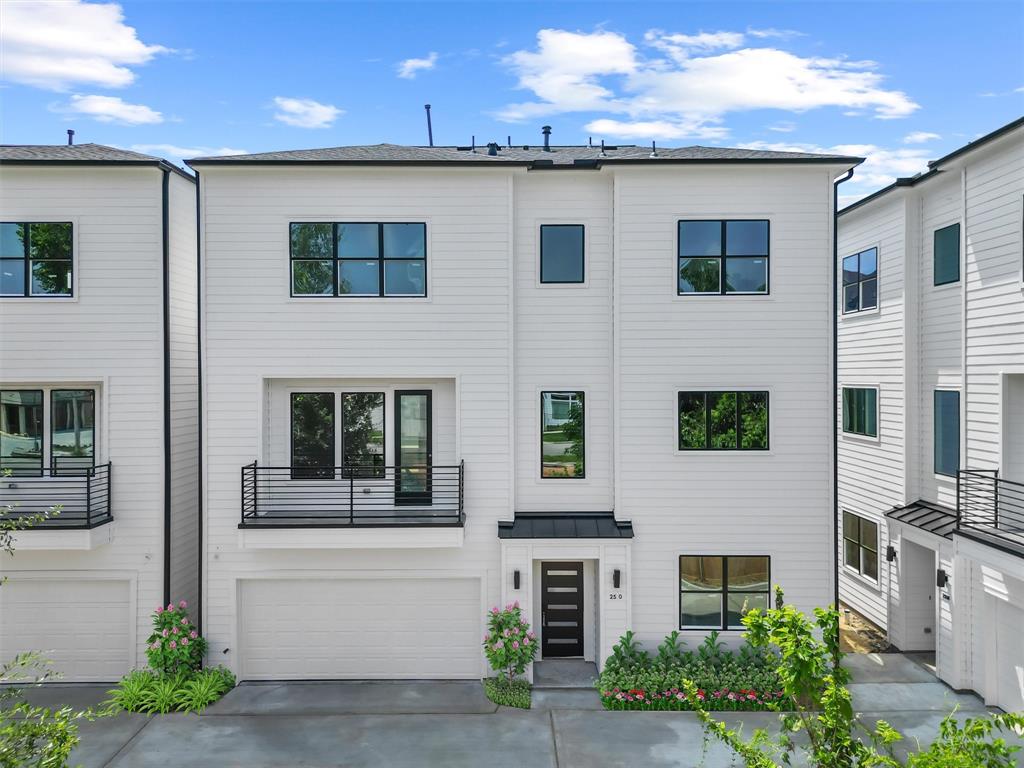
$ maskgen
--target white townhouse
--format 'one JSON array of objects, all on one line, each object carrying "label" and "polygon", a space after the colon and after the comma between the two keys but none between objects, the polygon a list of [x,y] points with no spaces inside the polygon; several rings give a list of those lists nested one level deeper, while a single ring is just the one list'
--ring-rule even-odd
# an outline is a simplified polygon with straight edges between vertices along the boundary
[{"label": "white townhouse", "polygon": [[833,234],[835,186],[859,158],[697,147],[571,146],[410,147],[385,144],[190,160],[199,182],[202,329],[204,618],[212,660],[230,665],[244,679],[335,678],[480,678],[487,670],[481,647],[487,607],[518,601],[541,637],[541,658],[580,657],[600,663],[627,628],[652,649],[673,629],[695,644],[712,629],[737,639],[741,611],[769,603],[770,584],[781,584],[789,601],[806,611],[834,600],[833,399]]},{"label": "white townhouse", "polygon": [[159,158],[94,144],[70,146],[0,146],[0,506],[13,505],[16,517],[61,505],[60,515],[16,536],[15,556],[0,555],[0,575],[9,579],[0,589],[0,660],[27,650],[43,650],[66,681],[111,681],[145,661],[143,645],[150,631],[150,614],[161,602],[199,599],[197,272],[196,198],[194,178]]},{"label": "white townhouse", "polygon": [[1024,243],[1024,117],[932,163],[926,173],[902,179],[839,212],[838,350],[840,562],[842,600],[888,632],[891,643],[905,651],[935,651],[938,675],[953,687],[977,690],[987,702],[1013,711],[1024,707]]}]

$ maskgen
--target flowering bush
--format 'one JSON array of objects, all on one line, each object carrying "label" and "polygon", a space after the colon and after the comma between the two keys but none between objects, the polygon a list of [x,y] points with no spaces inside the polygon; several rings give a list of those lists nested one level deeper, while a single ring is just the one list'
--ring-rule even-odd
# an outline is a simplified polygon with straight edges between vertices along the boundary
[{"label": "flowering bush", "polygon": [[535,633],[530,630],[529,623],[522,618],[518,600],[501,610],[496,606],[490,610],[488,631],[483,640],[483,647],[493,670],[505,675],[510,685],[517,675],[523,675],[528,664],[534,660],[538,648],[538,644]]},{"label": "flowering bush", "polygon": [[164,675],[193,672],[200,668],[208,645],[200,635],[188,616],[186,601],[182,600],[176,607],[173,603],[158,607],[153,615],[153,632],[148,639],[146,653],[150,666],[157,672]]}]

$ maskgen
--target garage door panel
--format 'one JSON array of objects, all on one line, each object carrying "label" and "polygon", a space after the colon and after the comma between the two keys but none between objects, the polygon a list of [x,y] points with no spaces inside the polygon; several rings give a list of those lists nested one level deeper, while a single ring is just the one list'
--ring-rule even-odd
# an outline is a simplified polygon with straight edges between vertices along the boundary
[{"label": "garage door panel", "polygon": [[52,661],[52,670],[61,673],[64,682],[116,681],[129,670],[131,654],[130,582],[123,580],[107,580],[25,579],[13,578],[0,589],[0,658],[8,659],[19,653],[36,650]]},{"label": "garage door panel", "polygon": [[472,678],[480,676],[480,580],[471,578],[403,579],[246,580],[239,583],[241,674],[248,679]]},{"label": "garage door panel", "polygon": [[1006,711],[1024,711],[1024,639],[1024,609],[1001,601],[996,601],[996,655],[995,662],[997,681],[997,699],[995,703]]}]

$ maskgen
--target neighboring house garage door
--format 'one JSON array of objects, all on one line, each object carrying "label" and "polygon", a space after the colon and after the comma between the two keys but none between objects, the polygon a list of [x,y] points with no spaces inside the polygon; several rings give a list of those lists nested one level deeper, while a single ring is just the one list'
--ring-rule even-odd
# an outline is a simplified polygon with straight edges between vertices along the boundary
[{"label": "neighboring house garage door", "polygon": [[12,577],[0,589],[0,660],[9,660],[18,653],[34,650],[39,651],[52,662],[52,669],[62,675],[61,680],[69,682],[115,681],[129,670],[131,645],[130,582],[122,580],[78,579],[41,579]]},{"label": "neighboring house garage door", "polygon": [[994,703],[1005,710],[1013,712],[1024,711],[1024,612],[1021,608],[1001,600],[996,600],[996,669],[997,699]]},{"label": "neighboring house garage door", "polygon": [[481,674],[481,603],[479,578],[422,579],[330,579],[244,580],[239,583],[239,622],[240,668],[242,679],[419,678],[479,678]]}]

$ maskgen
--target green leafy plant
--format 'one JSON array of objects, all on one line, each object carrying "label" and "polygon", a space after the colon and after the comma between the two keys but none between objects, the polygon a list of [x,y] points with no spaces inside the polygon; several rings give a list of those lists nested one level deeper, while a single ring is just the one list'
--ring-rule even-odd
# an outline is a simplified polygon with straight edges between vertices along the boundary
[{"label": "green leafy plant", "polygon": [[172,675],[199,670],[207,647],[205,639],[201,637],[188,615],[186,601],[182,600],[175,606],[172,602],[165,608],[160,605],[153,614],[153,631],[147,641],[147,658],[151,667],[156,671],[165,675]]},{"label": "green leafy plant", "polygon": [[1021,750],[1020,746],[1008,744],[1002,737],[993,737],[998,732],[1005,732],[1009,735],[1024,732],[1024,713],[1003,713],[974,718],[967,718],[961,726],[955,718],[955,713],[951,713],[940,724],[940,735],[928,748],[908,756],[906,768],[974,768],[979,765],[988,768],[1013,768],[1019,764],[1016,754]]},{"label": "green leafy plant", "polygon": [[606,662],[606,668],[626,671],[636,669],[645,669],[649,667],[651,662],[650,654],[642,649],[632,630],[627,630],[616,645],[612,649],[612,654]]},{"label": "green leafy plant", "polygon": [[681,666],[687,662],[689,655],[684,649],[686,642],[680,639],[678,630],[673,630],[658,647],[657,652],[657,663],[664,667]]},{"label": "green leafy plant", "polygon": [[[539,648],[535,633],[530,630],[529,624],[522,616],[518,602],[514,602],[501,610],[495,605],[488,614],[488,631],[483,640],[484,651],[493,670],[499,673],[500,683],[484,681],[485,692],[494,703],[504,704],[508,700],[522,701],[521,688],[526,687],[525,706],[529,707],[529,683],[515,679],[524,673],[527,665],[533,661]],[[491,696],[492,692],[501,697],[501,701]],[[518,704],[506,704],[510,706],[521,706]]]},{"label": "green leafy plant", "polygon": [[221,667],[203,670],[185,681],[178,690],[177,707],[180,711],[202,712],[208,706],[218,700],[235,685],[234,675],[228,670]]},{"label": "green leafy plant", "polygon": [[141,711],[157,678],[156,674],[147,670],[133,670],[120,681],[115,688],[107,692],[111,695],[109,703],[119,709],[132,712]]},{"label": "green leafy plant", "polygon": [[161,714],[166,714],[178,708],[179,690],[184,684],[185,680],[184,674],[165,676],[155,676],[152,682],[143,692],[141,704],[137,710],[144,713]]},{"label": "green leafy plant", "polygon": [[485,678],[484,683],[485,692],[489,700],[502,706],[526,709],[531,708],[531,688],[528,682],[524,680],[517,680],[509,681],[503,677]]}]

